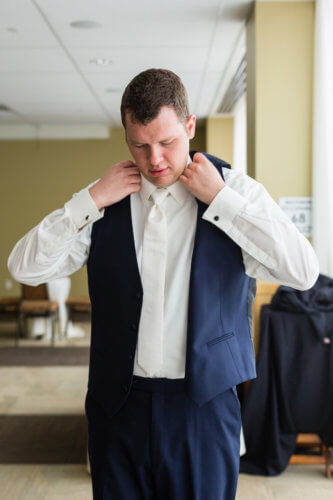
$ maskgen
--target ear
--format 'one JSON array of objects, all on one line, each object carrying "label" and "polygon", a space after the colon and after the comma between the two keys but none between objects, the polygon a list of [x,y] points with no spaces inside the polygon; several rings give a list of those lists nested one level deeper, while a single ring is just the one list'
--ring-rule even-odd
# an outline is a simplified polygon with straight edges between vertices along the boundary
[{"label": "ear", "polygon": [[187,118],[186,123],[188,138],[191,139],[195,136],[196,115],[191,115]]}]

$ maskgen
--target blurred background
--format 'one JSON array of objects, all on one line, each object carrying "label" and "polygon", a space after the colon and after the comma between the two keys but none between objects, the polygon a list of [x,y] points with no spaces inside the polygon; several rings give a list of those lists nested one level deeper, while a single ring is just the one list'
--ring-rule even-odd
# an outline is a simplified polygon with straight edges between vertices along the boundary
[{"label": "blurred background", "polygon": [[[0,201],[1,205],[0,294],[3,306],[0,315],[0,449],[0,496],[5,499],[91,498],[90,479],[86,462],[86,433],[83,404],[87,381],[90,313],[85,268],[66,281],[50,284],[36,296],[11,278],[7,268],[7,258],[16,241],[51,211],[62,206],[72,195],[102,175],[110,165],[130,157],[124,138],[119,109],[123,88],[139,72],[152,67],[170,69],[180,76],[188,90],[191,112],[197,116],[196,136],[191,142],[191,149],[219,156],[263,184],[276,202],[283,208],[313,245],[319,258],[321,273],[333,278],[333,203],[330,195],[333,173],[332,131],[333,47],[333,8],[332,1],[170,0],[166,2],[125,0],[0,0]],[[333,498],[333,482],[328,477],[330,451],[317,437],[308,447],[321,447],[316,456],[326,456],[305,465],[290,464],[282,474],[275,478],[241,474],[237,499],[303,498]],[[262,304],[269,302],[276,288],[263,283],[258,285],[258,297],[254,316],[255,346],[259,344],[259,317]],[[48,302],[26,305],[25,316],[20,308],[22,299]]]}]

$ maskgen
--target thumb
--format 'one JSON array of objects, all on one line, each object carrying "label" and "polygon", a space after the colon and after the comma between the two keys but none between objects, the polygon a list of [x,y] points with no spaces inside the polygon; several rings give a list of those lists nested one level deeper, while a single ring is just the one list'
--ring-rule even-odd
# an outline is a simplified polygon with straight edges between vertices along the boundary
[{"label": "thumb", "polygon": [[205,162],[207,159],[203,153],[198,152],[196,153],[195,153],[193,157],[193,161],[199,163]]}]

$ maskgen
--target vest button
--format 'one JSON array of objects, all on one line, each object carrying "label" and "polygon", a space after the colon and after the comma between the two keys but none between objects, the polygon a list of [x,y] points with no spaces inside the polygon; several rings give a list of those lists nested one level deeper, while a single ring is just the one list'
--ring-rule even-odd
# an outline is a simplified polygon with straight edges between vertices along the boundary
[{"label": "vest button", "polygon": [[217,216],[214,216],[214,220],[217,221],[219,220],[219,216],[215,215]]},{"label": "vest button", "polygon": [[137,292],[136,295],[137,298],[141,298],[142,297],[142,293],[141,292]]},{"label": "vest button", "polygon": [[135,357],[134,356],[133,354],[129,354],[128,357],[129,360],[131,360]]},{"label": "vest button", "polygon": [[123,387],[123,391],[126,392],[128,392],[128,388],[129,390],[128,386],[124,385]]},{"label": "vest button", "polygon": [[137,325],[134,323],[133,322],[131,326],[132,330],[136,330],[137,329]]}]

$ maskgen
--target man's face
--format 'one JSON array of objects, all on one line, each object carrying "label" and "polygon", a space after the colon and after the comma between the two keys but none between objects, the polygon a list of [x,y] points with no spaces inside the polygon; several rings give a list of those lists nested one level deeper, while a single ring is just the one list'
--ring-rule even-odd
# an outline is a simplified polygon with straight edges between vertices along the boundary
[{"label": "man's face", "polygon": [[195,115],[190,115],[186,122],[186,127],[180,122],[174,109],[164,105],[155,119],[146,125],[132,122],[128,112],[126,116],[126,140],[130,151],[142,175],[149,181],[155,185],[161,187],[166,187],[176,182],[179,177],[185,169],[187,163],[189,150],[189,140],[194,137],[195,129]]}]

